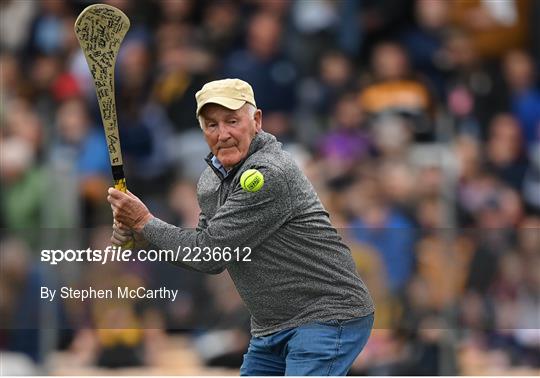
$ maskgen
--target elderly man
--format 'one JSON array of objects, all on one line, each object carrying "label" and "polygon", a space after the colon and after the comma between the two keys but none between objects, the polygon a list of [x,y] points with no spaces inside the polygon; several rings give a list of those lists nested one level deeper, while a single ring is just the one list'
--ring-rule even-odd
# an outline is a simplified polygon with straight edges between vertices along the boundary
[{"label": "elderly man", "polygon": [[[202,251],[224,250],[237,251],[230,256],[206,254],[210,258],[184,259],[182,255],[174,263],[189,269],[215,274],[227,269],[252,317],[251,331],[252,338],[241,369],[241,375],[345,375],[367,341],[373,325],[374,306],[367,289],[357,274],[350,251],[331,224],[328,215],[309,181],[272,135],[262,131],[262,111],[257,109],[252,88],[248,83],[235,78],[209,82],[196,94],[198,118],[206,141],[211,151],[206,160],[209,166],[201,175],[198,185],[198,195],[201,211],[198,229],[190,230],[172,226],[152,215],[144,204],[133,194],[110,189],[108,199],[112,206],[115,220],[112,243],[124,244],[134,235],[135,239],[143,239],[159,248],[177,250],[179,245],[186,254],[198,247]],[[257,170],[265,180],[260,190],[249,190],[239,181],[246,170]]]}]

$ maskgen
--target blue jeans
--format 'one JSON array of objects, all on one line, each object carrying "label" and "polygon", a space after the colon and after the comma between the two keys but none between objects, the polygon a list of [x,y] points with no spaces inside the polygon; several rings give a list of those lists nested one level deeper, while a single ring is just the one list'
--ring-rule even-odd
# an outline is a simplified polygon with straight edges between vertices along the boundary
[{"label": "blue jeans", "polygon": [[312,323],[274,333],[270,335],[261,337],[252,337],[239,374],[245,376],[264,376],[283,375],[304,376],[311,375],[324,376],[331,375],[335,376],[346,375],[352,364],[367,342],[374,322],[374,314],[349,320],[335,320],[323,323],[319,322]]}]

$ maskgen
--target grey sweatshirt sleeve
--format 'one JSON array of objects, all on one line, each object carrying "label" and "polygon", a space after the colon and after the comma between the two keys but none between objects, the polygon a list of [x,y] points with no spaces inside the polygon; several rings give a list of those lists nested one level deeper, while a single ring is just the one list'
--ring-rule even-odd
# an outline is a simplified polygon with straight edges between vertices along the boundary
[{"label": "grey sweatshirt sleeve", "polygon": [[265,182],[262,188],[257,192],[252,193],[243,190],[237,182],[233,183],[232,190],[226,201],[219,209],[213,218],[206,220],[206,228],[198,228],[194,230],[183,229],[154,218],[145,225],[142,233],[147,240],[159,248],[177,251],[180,245],[181,251],[175,264],[207,273],[218,273],[224,270],[227,265],[236,262],[212,261],[181,261],[187,253],[183,253],[183,248],[189,249],[209,247],[213,249],[217,247],[221,248],[228,247],[232,249],[239,247],[241,251],[246,247],[254,249],[289,219],[292,212],[291,198],[288,185],[279,167],[271,165],[256,168],[263,174]]}]

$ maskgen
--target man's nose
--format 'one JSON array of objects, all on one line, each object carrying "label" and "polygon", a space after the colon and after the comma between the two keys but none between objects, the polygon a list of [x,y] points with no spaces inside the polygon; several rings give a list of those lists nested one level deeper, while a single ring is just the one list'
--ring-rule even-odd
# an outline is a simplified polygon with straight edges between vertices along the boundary
[{"label": "man's nose", "polygon": [[226,124],[224,123],[219,123],[218,127],[218,131],[219,133],[218,138],[220,141],[224,141],[230,138],[230,133]]}]

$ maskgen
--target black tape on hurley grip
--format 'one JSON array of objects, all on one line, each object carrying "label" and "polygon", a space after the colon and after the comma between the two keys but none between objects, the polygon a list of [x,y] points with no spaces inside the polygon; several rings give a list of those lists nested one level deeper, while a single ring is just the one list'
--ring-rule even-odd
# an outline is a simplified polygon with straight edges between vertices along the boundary
[{"label": "black tape on hurley grip", "polygon": [[125,178],[123,169],[123,165],[115,165],[113,166],[112,167],[111,165],[113,178],[115,181],[120,180]]}]

